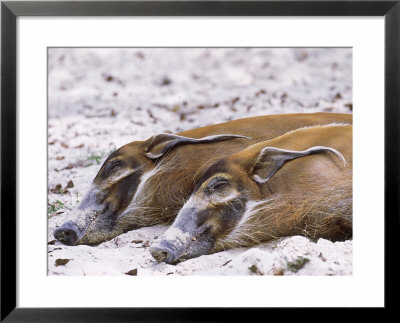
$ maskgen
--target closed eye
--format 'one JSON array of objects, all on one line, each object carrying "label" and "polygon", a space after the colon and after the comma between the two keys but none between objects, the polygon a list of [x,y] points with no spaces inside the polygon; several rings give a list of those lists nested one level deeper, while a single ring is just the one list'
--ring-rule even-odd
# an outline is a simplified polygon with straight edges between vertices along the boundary
[{"label": "closed eye", "polygon": [[123,162],[120,160],[114,160],[107,164],[104,169],[103,174],[104,177],[107,177],[117,169],[123,166]]},{"label": "closed eye", "polygon": [[227,184],[228,186],[228,182],[226,181],[222,181],[220,182],[219,182],[212,186],[212,189],[215,190],[220,189],[226,186]]},{"label": "closed eye", "polygon": [[226,187],[229,183],[228,180],[227,180],[223,178],[213,178],[215,179],[211,180],[206,190],[207,190],[208,193],[211,193],[215,191],[221,190]]}]

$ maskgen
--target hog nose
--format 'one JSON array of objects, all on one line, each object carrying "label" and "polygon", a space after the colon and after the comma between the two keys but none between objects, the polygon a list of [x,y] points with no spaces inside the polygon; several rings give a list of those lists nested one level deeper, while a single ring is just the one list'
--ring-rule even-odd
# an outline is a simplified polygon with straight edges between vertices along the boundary
[{"label": "hog nose", "polygon": [[62,226],[54,231],[54,237],[61,242],[62,242],[67,245],[71,245],[69,246],[75,245],[78,240],[78,235],[79,231],[76,225],[67,223]]},{"label": "hog nose", "polygon": [[154,259],[158,261],[159,262],[164,262],[170,264],[174,262],[177,258],[176,248],[174,247],[172,243],[169,243],[165,241],[161,241],[161,242],[157,244],[150,247],[149,250]]}]

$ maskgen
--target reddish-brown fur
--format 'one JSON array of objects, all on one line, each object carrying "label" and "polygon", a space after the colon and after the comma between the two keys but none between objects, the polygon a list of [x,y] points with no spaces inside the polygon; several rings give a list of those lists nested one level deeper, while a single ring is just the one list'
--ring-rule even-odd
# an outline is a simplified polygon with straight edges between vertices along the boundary
[{"label": "reddish-brown fur", "polygon": [[[238,176],[249,183],[248,190],[252,200],[261,202],[255,207],[254,216],[250,216],[242,228],[237,228],[237,236],[232,232],[217,242],[215,250],[241,245],[248,245],[278,237],[299,234],[314,238],[325,238],[333,240],[343,240],[352,236],[352,126],[342,126],[340,127],[318,127],[296,131],[270,140],[253,145],[241,152],[234,154],[228,158],[231,176]],[[346,163],[332,153],[321,153],[299,158],[288,162],[265,184],[258,184],[251,180],[254,163],[261,149],[265,147],[278,147],[282,149],[300,151],[305,150],[314,146],[325,146],[336,149],[344,156]]]},{"label": "reddish-brown fur", "polygon": [[[323,238],[334,240],[344,240],[352,237],[352,125],[327,125],[310,127],[291,131],[278,137],[251,145],[243,150],[221,159],[209,166],[202,176],[194,191],[180,211],[171,228],[167,230],[161,241],[151,247],[150,251],[155,259],[171,263],[180,258],[189,258],[233,247],[248,246],[279,237],[301,234],[314,239]],[[182,237],[175,238],[176,233]]]},{"label": "reddish-brown fur", "polygon": [[[237,139],[216,143],[196,145],[187,145],[176,147],[173,151],[162,158],[160,164],[165,166],[163,171],[151,178],[146,186],[146,199],[140,204],[146,208],[141,217],[136,214],[136,221],[140,220],[141,227],[158,223],[170,223],[174,218],[195,186],[203,170],[217,160],[227,156],[261,140],[265,140],[279,136],[289,131],[304,127],[315,125],[323,125],[333,123],[352,123],[352,115],[342,114],[314,113],[316,114],[295,114],[262,116],[236,120],[216,125],[208,126],[179,133],[179,135],[195,138],[200,138],[211,135],[224,133],[229,134],[237,134],[251,137],[251,140]],[[126,146],[126,154],[143,155],[141,151],[137,149],[137,144],[131,148]],[[130,215],[121,222],[121,226],[131,222]]]},{"label": "reddish-brown fur", "polygon": [[[288,114],[263,116],[241,119],[181,132],[179,136],[194,138],[201,138],[213,135],[230,134],[248,136],[252,139],[232,139],[211,143],[177,145],[161,157],[157,159],[151,159],[148,154],[154,150],[158,152],[166,145],[162,140],[154,145],[153,137],[145,141],[138,141],[127,144],[113,153],[103,165],[93,182],[91,189],[75,212],[78,218],[96,212],[95,220],[79,221],[86,223],[80,230],[82,237],[75,243],[86,244],[98,243],[112,238],[126,231],[159,223],[171,223],[196,185],[203,170],[216,160],[225,157],[259,141],[270,139],[296,129],[307,126],[337,123],[352,124],[352,114],[346,114],[315,113],[316,114]],[[132,178],[137,174],[137,179],[129,181],[129,176],[122,177],[114,182],[111,176],[104,175],[106,165],[116,161],[122,161],[124,165],[113,172],[132,173]],[[144,182],[143,177],[153,171],[155,173]],[[105,205],[107,212],[97,212]],[[133,187],[137,187],[137,191],[130,193]]]}]

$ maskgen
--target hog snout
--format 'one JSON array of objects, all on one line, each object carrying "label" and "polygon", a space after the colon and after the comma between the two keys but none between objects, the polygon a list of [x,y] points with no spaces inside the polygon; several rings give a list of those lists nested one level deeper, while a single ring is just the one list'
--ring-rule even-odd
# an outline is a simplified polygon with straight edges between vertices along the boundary
[{"label": "hog snout", "polygon": [[59,241],[65,244],[66,245],[72,246],[76,244],[79,238],[80,232],[80,231],[75,223],[71,222],[68,222],[64,224],[59,228],[54,231],[54,237]]},{"label": "hog snout", "polygon": [[164,262],[168,264],[170,264],[174,262],[179,258],[180,254],[181,254],[173,243],[165,240],[162,241],[152,246],[151,246],[149,250],[154,259],[158,261],[159,262]]}]

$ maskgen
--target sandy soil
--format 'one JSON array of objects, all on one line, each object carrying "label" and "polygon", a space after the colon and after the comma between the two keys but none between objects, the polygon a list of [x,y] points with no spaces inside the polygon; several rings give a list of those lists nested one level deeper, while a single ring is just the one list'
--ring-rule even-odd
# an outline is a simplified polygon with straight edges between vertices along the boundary
[{"label": "sandy soil", "polygon": [[299,236],[284,238],[252,248],[234,249],[185,261],[175,265],[157,264],[148,252],[148,246],[166,230],[166,226],[155,226],[132,231],[94,247],[84,246],[68,247],[54,241],[53,230],[68,218],[68,210],[76,208],[107,155],[116,148],[131,141],[145,139],[158,132],[177,132],[206,125],[244,117],[268,114],[318,111],[352,113],[352,49],[179,49],[49,49],[48,164],[48,274],[53,275],[101,275],[105,274],[160,275],[352,275],[352,241],[333,243],[323,239],[313,242]]}]

